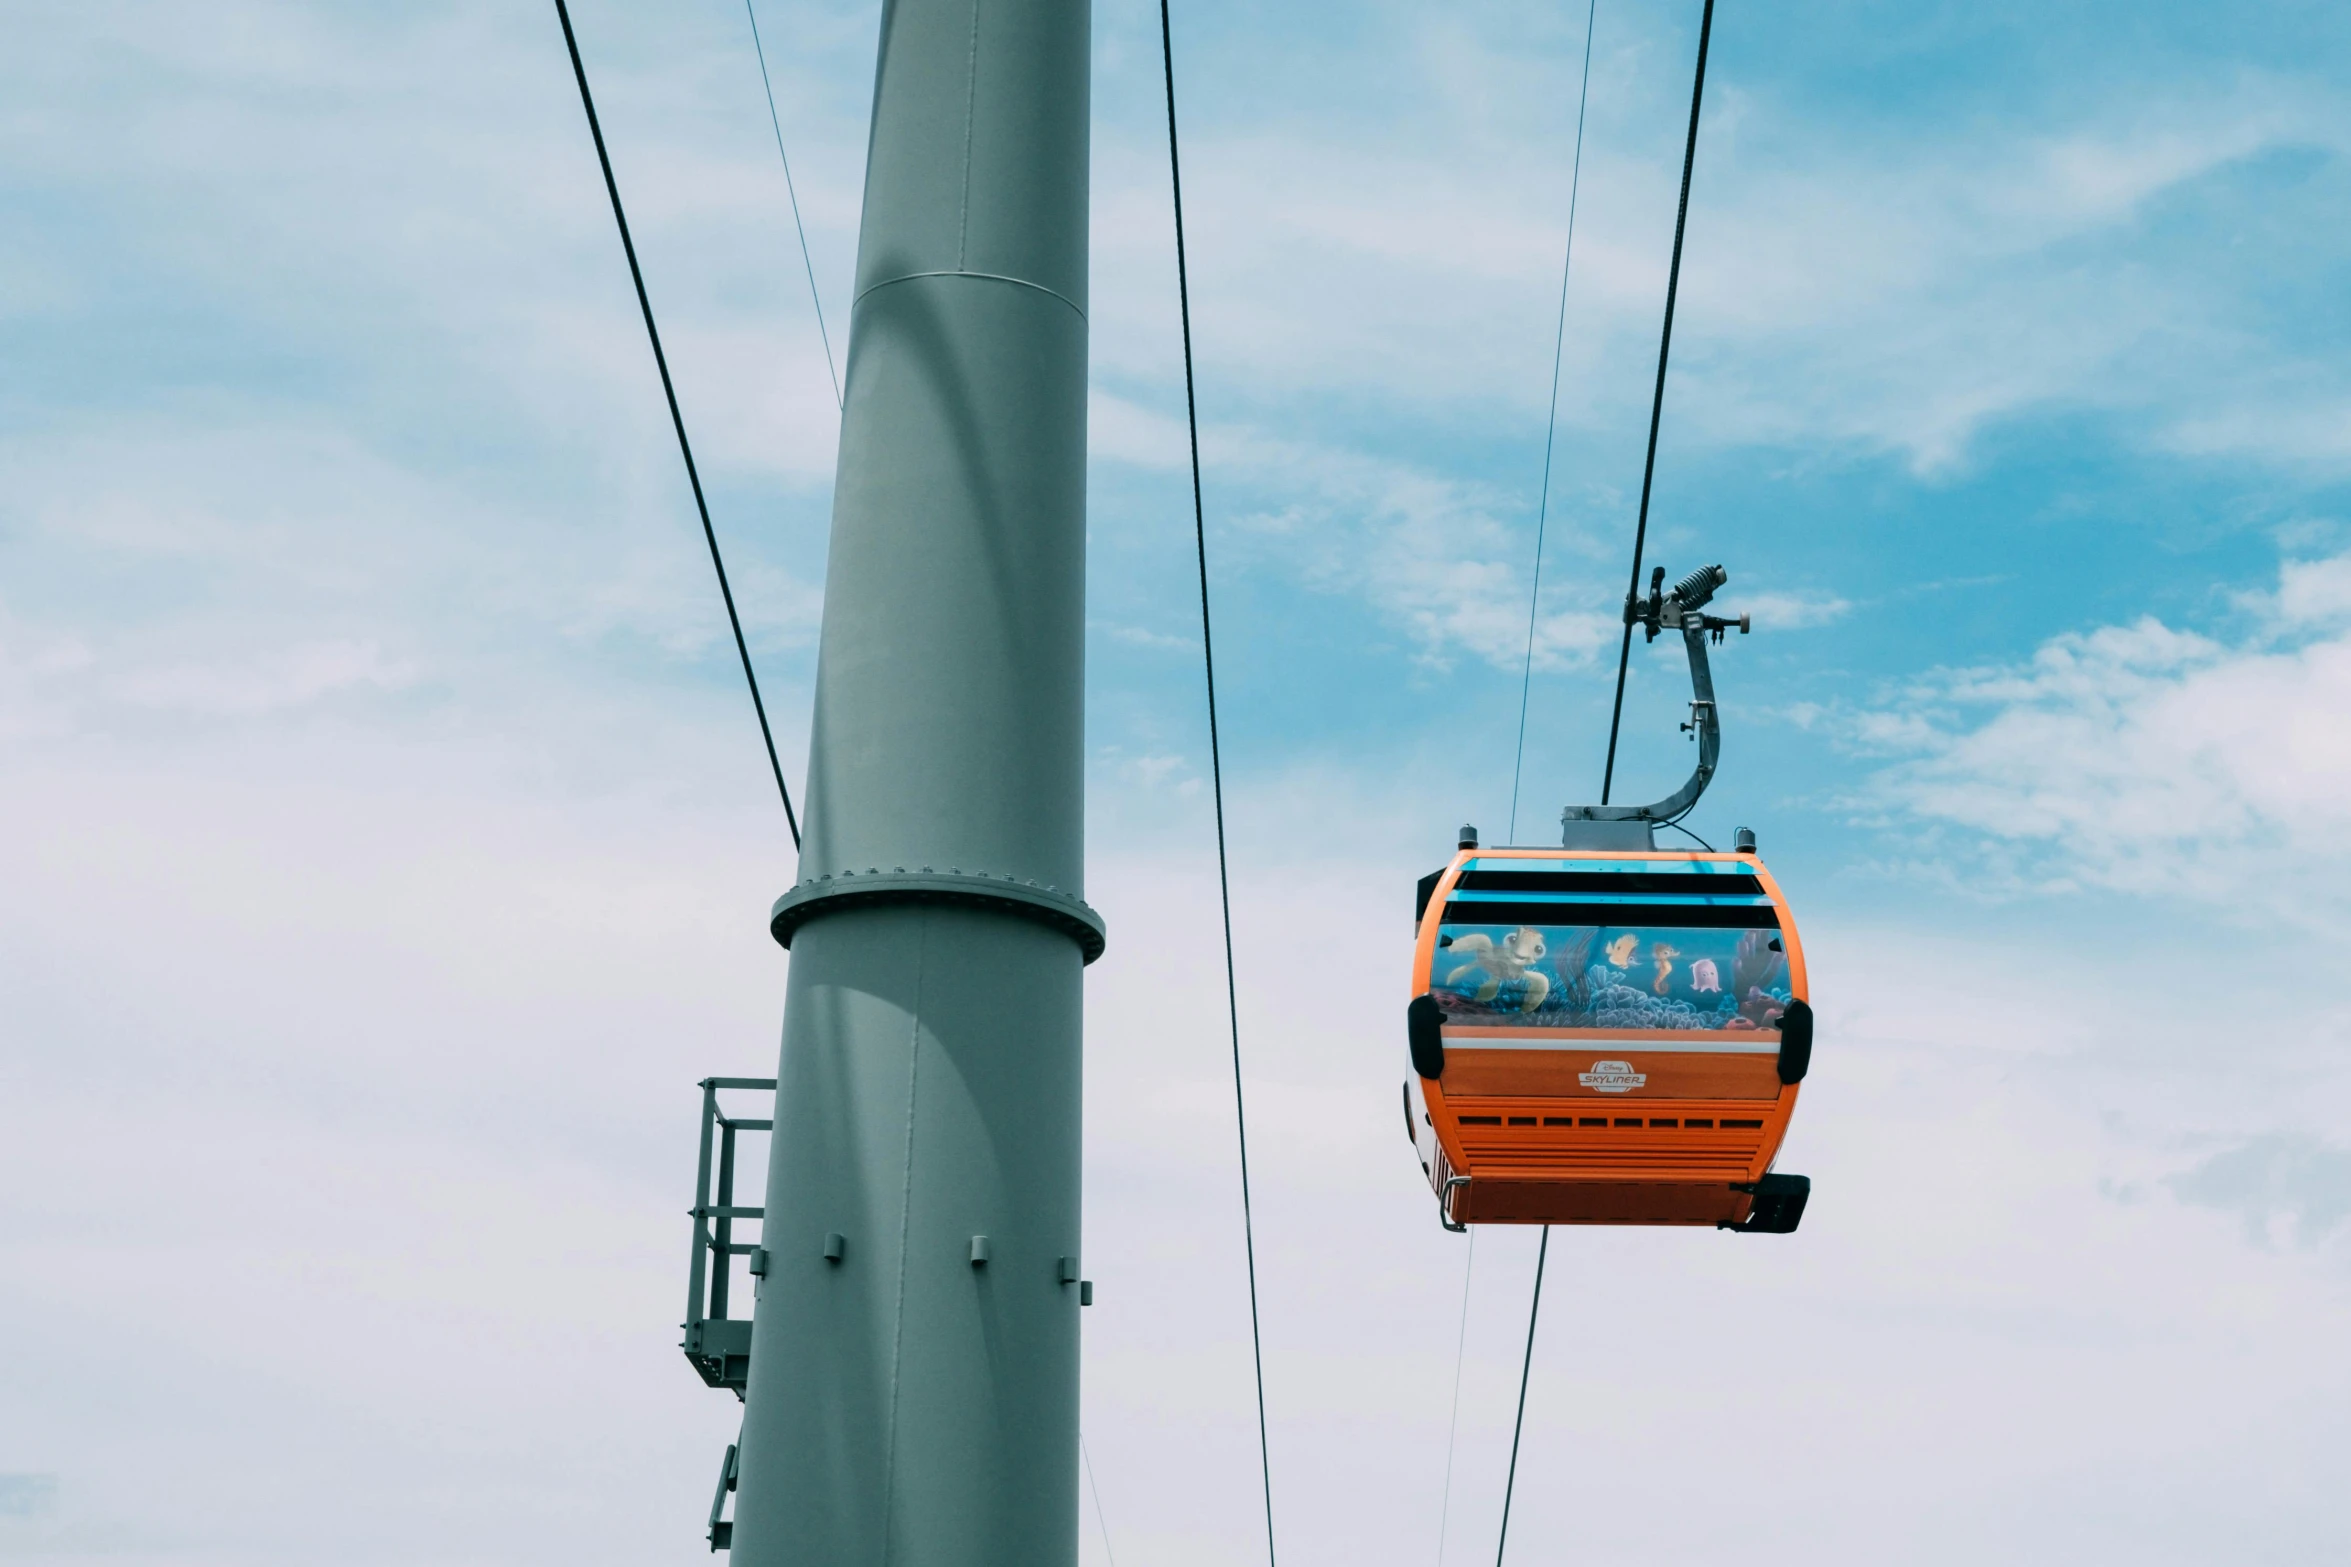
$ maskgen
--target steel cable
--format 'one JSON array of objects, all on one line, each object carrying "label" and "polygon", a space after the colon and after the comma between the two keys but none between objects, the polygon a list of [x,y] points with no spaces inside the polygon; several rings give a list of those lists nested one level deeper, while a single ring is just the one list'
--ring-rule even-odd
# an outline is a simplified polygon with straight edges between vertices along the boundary
[{"label": "steel cable", "polygon": [[758,684],[663,348],[579,49],[565,0],[554,0],[569,55],[674,428],[772,770],[786,813],[796,851],[801,847],[801,830],[781,768]]},{"label": "steel cable", "polygon": [[1563,360],[1564,328],[1580,183],[1580,166],[1597,0],[1588,0],[1587,27],[1571,179],[1571,191],[1554,346],[1554,359],[1548,410],[1527,638],[1508,830],[1505,842],[1515,842],[1534,646],[1537,629],[1541,575],[1556,428],[1556,409]]},{"label": "steel cable", "polygon": [[1258,1290],[1255,1268],[1245,1112],[1238,1021],[1226,824],[1221,777],[1221,754],[1215,692],[1209,577],[1206,551],[1193,346],[1189,311],[1188,264],[1184,228],[1171,23],[1168,0],[1160,0],[1175,250],[1177,263],[1192,497],[1194,513],[1224,955],[1239,1154],[1268,1562],[1272,1567],[1276,1553]]},{"label": "steel cable", "polygon": [[[1628,604],[1639,589],[1668,363],[1708,55],[1714,0],[1705,0],[1702,20],[1664,313],[1627,600]],[[1609,803],[1612,786],[1633,627],[1629,617],[1623,629],[1600,803]]]},{"label": "steel cable", "polygon": [[[1704,0],[1665,308],[1639,510],[1628,603],[1638,590],[1681,264],[1715,0]],[[1515,1480],[1548,1245],[1549,1224],[1544,1226],[1539,1251],[1497,1550],[1497,1567],[1502,1567]],[[1610,798],[1633,624],[1626,619],[1616,679],[1601,803]]]},{"label": "steel cable", "polygon": [[1519,1450],[1545,1269],[1550,1224],[1542,1228],[1522,1369],[1522,1378],[1514,1422],[1512,1446],[1497,1546],[1497,1567],[1503,1562]]},{"label": "steel cable", "polygon": [[1473,1228],[1470,1232],[1465,1266],[1460,1323],[1457,1332],[1456,1368],[1449,1421],[1446,1465],[1441,1504],[1438,1567],[1443,1567],[1449,1518],[1450,1484],[1453,1471],[1461,1385],[1466,1345],[1466,1327],[1474,1270],[1474,1252],[1477,1231]]},{"label": "steel cable", "polygon": [[796,195],[796,190],[782,133],[770,75],[752,1],[744,0],[750,25],[775,139],[787,186],[787,191],[827,366],[838,406],[845,407],[843,390],[830,345],[808,243]]}]

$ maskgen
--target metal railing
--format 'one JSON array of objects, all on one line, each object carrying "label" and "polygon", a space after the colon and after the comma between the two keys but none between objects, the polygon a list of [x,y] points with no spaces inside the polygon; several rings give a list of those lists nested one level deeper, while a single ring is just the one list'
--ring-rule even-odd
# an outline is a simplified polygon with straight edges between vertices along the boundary
[{"label": "metal railing", "polygon": [[775,1079],[715,1077],[702,1080],[703,1108],[695,1203],[690,1212],[695,1222],[682,1350],[707,1386],[731,1390],[741,1399],[748,1381],[752,1320],[728,1315],[734,1257],[752,1257],[752,1272],[758,1272],[758,1243],[736,1241],[734,1226],[738,1220],[762,1220],[764,1207],[737,1205],[734,1192],[739,1132],[773,1132],[772,1118],[729,1117],[722,1109],[718,1095],[724,1090],[775,1091]]}]

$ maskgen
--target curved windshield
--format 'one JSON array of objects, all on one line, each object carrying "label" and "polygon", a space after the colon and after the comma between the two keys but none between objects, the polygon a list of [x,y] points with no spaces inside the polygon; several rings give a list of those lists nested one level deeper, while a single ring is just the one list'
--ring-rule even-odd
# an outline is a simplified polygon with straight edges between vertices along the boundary
[{"label": "curved windshield", "polygon": [[1776,928],[1737,930],[1647,925],[1614,926],[1476,925],[1447,923],[1441,927],[1430,990],[1452,1021],[1580,1028],[1706,1030],[1775,1029],[1790,1000],[1788,965]]}]

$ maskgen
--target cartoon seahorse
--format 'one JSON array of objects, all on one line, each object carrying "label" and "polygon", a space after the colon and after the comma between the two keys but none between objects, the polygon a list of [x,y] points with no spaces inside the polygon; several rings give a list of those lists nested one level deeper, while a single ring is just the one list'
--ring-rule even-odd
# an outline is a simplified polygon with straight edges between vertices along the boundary
[{"label": "cartoon seahorse", "polygon": [[1680,955],[1679,949],[1662,942],[1652,942],[1651,957],[1656,965],[1656,973],[1652,988],[1653,994],[1663,996],[1667,994],[1672,967],[1672,960]]},{"label": "cartoon seahorse", "polygon": [[1640,939],[1637,935],[1627,933],[1608,943],[1604,950],[1608,963],[1619,968],[1629,968]]},{"label": "cartoon seahorse", "polygon": [[1543,960],[1547,950],[1539,929],[1522,927],[1506,933],[1499,943],[1479,932],[1456,937],[1449,944],[1450,951],[1471,959],[1447,974],[1446,985],[1455,986],[1481,970],[1484,976],[1471,998],[1480,1003],[1492,1003],[1505,983],[1523,981],[1525,989],[1520,1009],[1529,1013],[1537,1009],[1550,992],[1549,978],[1530,966]]}]

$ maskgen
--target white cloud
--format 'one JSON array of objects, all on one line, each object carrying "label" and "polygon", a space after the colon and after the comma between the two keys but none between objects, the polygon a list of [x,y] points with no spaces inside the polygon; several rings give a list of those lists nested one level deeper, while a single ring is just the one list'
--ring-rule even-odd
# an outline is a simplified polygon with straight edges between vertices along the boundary
[{"label": "white cloud", "polygon": [[2181,415],[2165,433],[2164,444],[2177,452],[2194,457],[2246,455],[2287,466],[2301,467],[2336,476],[2351,470],[2351,397],[2332,387],[2319,391],[2314,398],[2305,388],[2256,388],[2215,412]]},{"label": "white cloud", "polygon": [[[2350,391],[2330,346],[2269,329],[2244,258],[2192,243],[2149,247],[2144,227],[2162,204],[2198,202],[2201,186],[2232,166],[2302,150],[2337,159],[2351,151],[2351,121],[2313,81],[2241,72],[2171,84],[2152,111],[2145,91],[2083,94],[1921,126],[1897,107],[1821,103],[1735,74],[1714,89],[1692,202],[1669,406],[1680,438],[1712,445],[1754,442],[1891,453],[1925,474],[1961,466],[1987,425],[2073,409],[2122,415],[2153,445],[2296,464],[2343,460]],[[1538,443],[1567,214],[1568,159],[1555,57],[1527,60],[1523,16],[1510,11],[1453,26],[1405,72],[1419,94],[1339,137],[1243,112],[1193,118],[1185,144],[1194,312],[1204,384],[1262,408],[1311,397],[1382,400],[1400,415],[1473,428],[1498,416],[1521,420]],[[1644,18],[1597,61],[1570,293],[1562,416],[1571,429],[1622,428],[1644,416],[1673,220],[1680,128],[1649,52],[1668,23]],[[1104,138],[1097,355],[1119,372],[1172,379],[1176,343],[1160,146],[1113,135]],[[2297,239],[2333,256],[2339,244],[2322,225]]]},{"label": "white cloud", "polygon": [[2171,1176],[2166,1183],[2181,1201],[2234,1213],[2241,1218],[2250,1237],[2263,1245],[2280,1241],[2308,1248],[2323,1243],[2351,1217],[2351,1150],[2316,1137],[2272,1132],[2214,1153],[2190,1169]]},{"label": "white cloud", "polygon": [[2318,904],[2341,910],[2340,871],[2351,855],[2351,731],[2339,719],[2351,704],[2351,635],[2339,623],[2350,606],[2351,557],[2285,564],[2259,624],[2235,642],[2174,630],[2153,619],[2053,638],[2025,665],[1946,671],[1886,707],[1853,715],[1846,732],[1862,745],[1911,756],[1878,776],[1867,798],[1925,818],[1958,825],[2017,851],[2009,860],[2025,883],[2052,885],[2075,879],[2127,889],[2184,893],[2242,909]]},{"label": "white cloud", "polygon": [[1100,772],[1096,773],[1115,785],[1115,792],[1132,797],[1138,804],[1171,792],[1184,799],[1200,795],[1207,781],[1186,756],[1169,753],[1132,754],[1112,746],[1099,753]]},{"label": "white cloud", "polygon": [[2275,612],[2288,623],[2319,623],[2351,618],[2351,555],[2303,561],[2288,561],[2281,567],[2280,583],[2275,602]]},{"label": "white cloud", "polygon": [[[1516,502],[1491,486],[1454,480],[1391,460],[1259,438],[1221,437],[1203,444],[1225,465],[1242,469],[1268,491],[1288,499],[1287,509],[1244,516],[1236,525],[1256,552],[1279,557],[1314,587],[1356,595],[1386,621],[1411,635],[1424,658],[1441,668],[1463,654],[1512,671],[1528,656],[1533,533]],[[1589,610],[1560,607],[1556,577],[1532,632],[1535,668],[1550,672],[1587,663],[1607,641],[1618,622]],[[1581,542],[1563,523],[1551,529],[1546,545],[1554,570]]]},{"label": "white cloud", "polygon": [[[1204,424],[1200,444],[1213,531],[1225,536],[1212,570],[1275,568],[1313,590],[1353,597],[1410,640],[1418,656],[1440,668],[1465,655],[1514,671],[1528,655],[1528,616],[1534,528],[1523,499],[1492,484],[1456,479],[1396,458],[1271,434],[1260,426]],[[1091,400],[1095,454],[1180,474],[1187,461],[1184,426],[1098,388]],[[1535,668],[1550,671],[1582,665],[1604,644],[1616,621],[1588,610],[1559,607],[1556,580],[1532,637]],[[1545,546],[1552,569],[1587,547],[1577,528],[1554,513]]]},{"label": "white cloud", "polygon": [[1768,591],[1757,593],[1724,593],[1722,601],[1725,613],[1747,613],[1758,630],[1800,630],[1830,625],[1842,619],[1853,607],[1847,599],[1829,593]]},{"label": "white cloud", "polygon": [[1089,621],[1089,629],[1100,631],[1114,640],[1134,646],[1196,655],[1201,648],[1198,638],[1168,634],[1135,624]]},{"label": "white cloud", "polygon": [[1088,410],[1088,446],[1090,458],[1114,460],[1158,470],[1186,471],[1190,454],[1184,420],[1155,412],[1096,386],[1090,390]]}]

